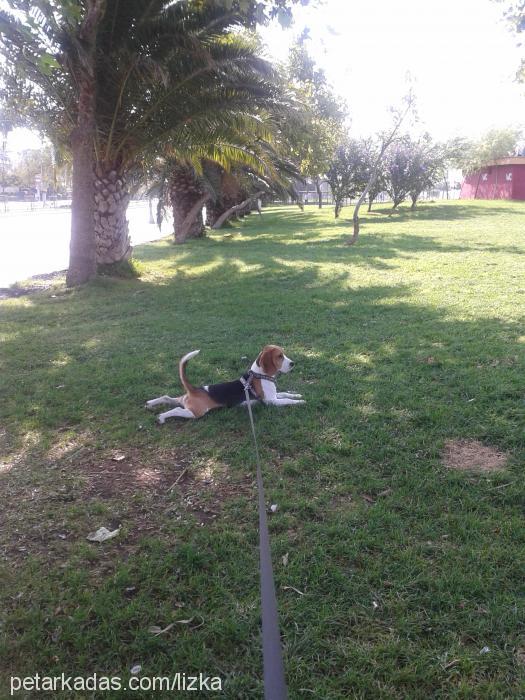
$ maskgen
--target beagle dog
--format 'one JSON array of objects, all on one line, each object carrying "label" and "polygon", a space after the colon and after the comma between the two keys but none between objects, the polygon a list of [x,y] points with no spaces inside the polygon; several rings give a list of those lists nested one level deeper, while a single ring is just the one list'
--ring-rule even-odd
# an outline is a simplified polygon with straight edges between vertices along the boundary
[{"label": "beagle dog", "polygon": [[198,354],[199,350],[188,353],[179,361],[179,376],[186,393],[181,396],[173,398],[166,395],[147,401],[145,405],[146,409],[154,409],[157,405],[168,404],[176,407],[160,414],[157,418],[158,423],[163,424],[167,418],[176,417],[189,419],[200,418],[212,409],[246,404],[246,386],[251,397],[250,404],[260,401],[266,404],[280,406],[306,403],[300,394],[277,392],[275,378],[278,373],[289,373],[295,364],[285,355],[281,347],[274,345],[266,345],[251,366],[250,370],[239,379],[234,381],[196,387],[187,380],[185,369],[187,362]]}]

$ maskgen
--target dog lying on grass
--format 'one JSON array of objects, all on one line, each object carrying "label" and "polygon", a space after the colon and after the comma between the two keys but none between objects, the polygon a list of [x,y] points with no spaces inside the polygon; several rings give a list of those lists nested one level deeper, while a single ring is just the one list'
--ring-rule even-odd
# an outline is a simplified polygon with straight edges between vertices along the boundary
[{"label": "dog lying on grass", "polygon": [[176,407],[160,414],[157,418],[158,423],[163,424],[167,418],[174,417],[189,419],[200,418],[210,410],[223,407],[229,407],[246,403],[245,389],[247,385],[251,404],[261,401],[266,404],[280,406],[302,404],[306,403],[298,393],[277,392],[275,376],[279,373],[290,373],[295,363],[287,357],[281,347],[274,345],[266,345],[253,363],[250,369],[240,379],[229,382],[194,387],[187,379],[185,370],[187,362],[198,354],[198,350],[186,354],[179,362],[179,376],[186,393],[181,396],[173,398],[166,395],[147,401],[145,405],[146,409],[153,409],[157,406],[167,404]]}]

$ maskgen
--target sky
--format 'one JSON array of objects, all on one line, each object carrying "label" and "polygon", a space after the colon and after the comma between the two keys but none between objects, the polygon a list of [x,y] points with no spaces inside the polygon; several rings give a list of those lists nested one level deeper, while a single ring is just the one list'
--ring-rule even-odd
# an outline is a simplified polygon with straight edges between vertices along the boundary
[{"label": "sky", "polygon": [[283,31],[276,22],[262,31],[270,56],[285,60],[289,45],[306,27],[309,31],[308,50],[337,92],[347,100],[351,118],[351,129],[358,136],[370,135],[390,124],[388,106],[398,105],[407,88],[406,77],[410,74],[416,99],[419,121],[416,130],[427,130],[438,140],[460,135],[476,137],[493,126],[525,125],[525,85],[515,84],[514,78],[524,50],[503,19],[503,6],[492,0],[362,0],[326,0],[322,4],[296,8],[294,27]]},{"label": "sky", "polygon": [[[294,27],[284,31],[277,22],[261,30],[270,58],[285,60],[290,44],[306,27],[310,30],[309,51],[337,92],[348,101],[352,132],[357,136],[370,136],[390,124],[388,107],[398,105],[407,88],[408,73],[417,99],[418,123],[411,128],[417,131],[428,130],[438,141],[458,135],[476,137],[491,127],[525,126],[525,85],[516,84],[513,80],[523,52],[502,17],[503,6],[492,0],[326,0],[320,3],[312,0],[308,7],[296,7]],[[11,153],[27,148],[37,148],[42,144],[39,136],[25,130],[16,130],[9,135],[7,147]]]}]

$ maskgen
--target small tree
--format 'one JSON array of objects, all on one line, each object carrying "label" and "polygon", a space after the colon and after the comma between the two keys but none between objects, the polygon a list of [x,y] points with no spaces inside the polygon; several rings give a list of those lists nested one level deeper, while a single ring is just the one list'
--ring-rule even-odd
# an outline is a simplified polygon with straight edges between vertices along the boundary
[{"label": "small tree", "polygon": [[326,178],[331,188],[335,206],[334,210],[335,218],[338,218],[345,199],[354,197],[360,193],[366,185],[367,179],[366,159],[365,154],[366,148],[364,140],[349,139],[336,148],[335,153],[326,174]]},{"label": "small tree", "polygon": [[381,139],[381,143],[376,157],[369,166],[368,180],[355,206],[353,216],[353,234],[347,241],[348,246],[356,243],[359,233],[360,228],[359,219],[359,211],[362,204],[375,184],[383,168],[383,164],[385,156],[390,146],[395,140],[398,132],[409,113],[414,110],[414,96],[410,89],[408,93],[403,99],[403,106],[399,109],[392,109],[393,117],[393,126],[391,130],[383,135]]},{"label": "small tree", "polygon": [[440,144],[433,144],[429,135],[425,134],[423,138],[414,144],[412,148],[412,156],[409,173],[410,181],[409,195],[412,203],[410,208],[414,209],[422,192],[435,186],[439,182],[446,180],[446,170],[447,154],[446,147]]},{"label": "small tree", "polygon": [[291,49],[286,69],[289,85],[300,108],[289,114],[282,124],[282,133],[291,150],[291,157],[297,165],[302,176],[311,180],[315,184],[318,196],[318,207],[322,208],[322,195],[321,186],[337,145],[342,139],[343,124],[346,117],[346,105],[336,96],[328,83],[324,72],[317,67],[308,53],[306,46],[307,33],[303,33],[299,40]]},{"label": "small tree", "polygon": [[368,189],[368,213],[372,208],[372,204],[380,193],[385,191],[386,187],[386,178],[384,162],[376,163],[378,150],[377,143],[372,139],[365,140],[365,160],[367,176],[367,184],[374,174],[373,180]]},{"label": "small tree", "polygon": [[386,178],[386,190],[390,196],[393,202],[393,209],[395,209],[406,199],[410,192],[411,182],[411,168],[413,156],[412,150],[413,145],[409,137],[406,136],[393,146],[388,155],[385,162]]}]

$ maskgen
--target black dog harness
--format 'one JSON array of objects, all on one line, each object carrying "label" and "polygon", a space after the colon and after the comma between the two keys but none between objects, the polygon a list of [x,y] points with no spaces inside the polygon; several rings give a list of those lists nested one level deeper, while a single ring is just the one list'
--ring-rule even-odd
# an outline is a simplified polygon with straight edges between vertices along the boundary
[{"label": "black dog harness", "polygon": [[206,391],[213,400],[219,404],[229,407],[241,404],[246,400],[245,391],[246,386],[250,394],[254,400],[262,400],[263,397],[259,396],[253,387],[253,378],[270,381],[275,384],[276,382],[275,378],[268,375],[259,373],[249,370],[238,380],[210,385],[206,388],[200,387]]}]

